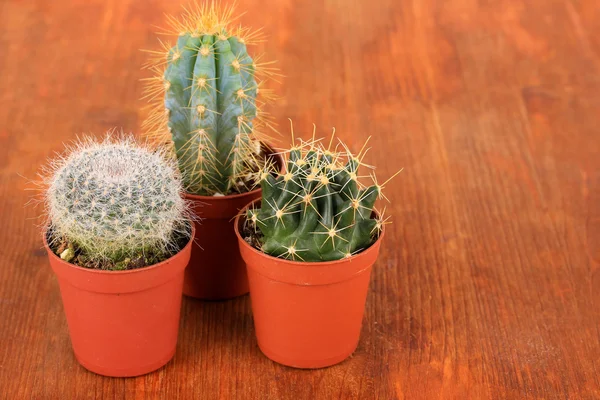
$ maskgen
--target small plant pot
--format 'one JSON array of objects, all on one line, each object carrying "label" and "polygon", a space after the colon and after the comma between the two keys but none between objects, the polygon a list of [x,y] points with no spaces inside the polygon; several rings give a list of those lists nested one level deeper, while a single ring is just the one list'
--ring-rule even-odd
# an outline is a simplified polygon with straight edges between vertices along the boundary
[{"label": "small plant pot", "polygon": [[43,239],[52,269],[57,276],[74,352],[79,363],[88,370],[101,375],[116,377],[140,376],[160,368],[169,362],[174,355],[177,341],[184,272],[190,258],[192,240],[177,254],[161,263],[138,269],[123,271],[108,271],[83,268],[66,262],[56,255],[48,246],[47,233],[43,232]]},{"label": "small plant pot", "polygon": [[241,254],[247,266],[250,288],[250,294],[257,340],[261,351],[270,359],[281,364],[298,368],[319,368],[334,365],[348,358],[354,351],[358,344],[371,270],[378,256],[383,234],[367,249],[349,258],[330,262],[303,262],[291,261],[270,256],[249,245],[240,235],[240,228],[245,216],[243,212],[236,218],[235,229]]},{"label": "small plant pot", "polygon": [[[234,218],[245,205],[261,197],[261,188],[246,193],[224,196],[204,196],[185,194],[185,198],[192,203],[192,212],[197,216],[195,224],[196,233],[189,265],[185,272],[184,295],[205,300],[224,300],[247,294],[249,290],[245,264],[240,255],[233,227]],[[283,162],[281,156],[270,151],[269,157],[274,157],[281,168]]]}]

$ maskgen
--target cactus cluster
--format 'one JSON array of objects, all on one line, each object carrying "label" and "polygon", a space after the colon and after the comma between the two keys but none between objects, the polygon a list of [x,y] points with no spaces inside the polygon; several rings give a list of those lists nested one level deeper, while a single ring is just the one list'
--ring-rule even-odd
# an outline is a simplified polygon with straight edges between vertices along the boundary
[{"label": "cactus cluster", "polygon": [[[161,143],[170,143],[175,152],[187,192],[199,195],[225,195],[249,190],[255,185],[255,172],[261,168],[264,157],[261,153],[261,143],[266,137],[261,127],[272,127],[262,107],[273,95],[257,81],[257,74],[263,73],[262,77],[271,78],[278,75],[275,68],[269,67],[270,63],[257,61],[259,57],[252,58],[247,51],[247,46],[262,40],[260,33],[232,25],[233,7],[223,8],[214,2],[186,9],[180,18],[170,17],[169,22],[172,32],[178,35],[177,43],[171,47],[163,43],[164,51],[150,52],[154,58],[148,65],[157,75],[147,80],[145,96],[151,103],[149,116],[143,125],[145,135],[157,139]],[[260,91],[262,100],[257,99]]]},{"label": "cactus cluster", "polygon": [[[81,140],[71,148],[67,155],[52,162],[49,171],[45,199],[53,240],[65,239],[82,251],[87,260],[116,265],[127,258],[142,256],[146,253],[167,253],[177,249],[176,239],[178,235],[190,235],[187,220],[187,205],[181,197],[182,189],[176,166],[161,153],[136,143],[133,138],[126,136],[116,138],[109,136],[101,142],[90,138]],[[61,256],[68,259],[74,255],[67,250]]]},{"label": "cactus cluster", "polygon": [[336,148],[332,149],[333,136],[327,149],[316,140],[304,141],[285,152],[286,170],[278,174],[267,166],[261,175],[262,200],[260,208],[252,208],[247,211],[245,223],[256,232],[260,233],[258,245],[263,252],[273,256],[302,261],[330,261],[349,257],[370,246],[380,233],[387,221],[382,213],[373,215],[374,202],[381,197],[384,184],[378,184],[374,174],[370,175],[374,183],[367,187],[360,182],[359,168],[365,165],[362,161],[366,152],[365,147],[357,155],[353,155],[341,141]]}]

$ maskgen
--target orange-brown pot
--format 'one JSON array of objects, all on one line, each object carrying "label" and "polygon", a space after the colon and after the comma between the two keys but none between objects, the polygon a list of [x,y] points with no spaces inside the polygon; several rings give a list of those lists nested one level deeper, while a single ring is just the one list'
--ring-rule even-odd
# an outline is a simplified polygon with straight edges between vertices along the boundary
[{"label": "orange-brown pot", "polygon": [[[195,223],[196,233],[189,265],[185,272],[184,294],[191,297],[207,300],[222,300],[236,297],[249,293],[248,280],[245,265],[240,255],[233,227],[234,218],[245,205],[261,197],[261,188],[241,194],[222,196],[204,196],[185,194],[185,198],[192,202],[192,210],[197,217]],[[283,162],[280,155],[271,153],[269,157],[274,157],[281,168]]]},{"label": "orange-brown pot", "polygon": [[377,241],[367,249],[349,258],[330,262],[296,262],[273,257],[259,251],[247,243],[240,235],[239,228],[244,216],[240,215],[236,218],[235,229],[241,254],[246,263],[249,280],[251,301],[258,344],[262,352],[273,361],[296,368],[318,368],[330,366],[341,362],[353,353],[358,344],[371,270],[378,256],[383,233],[379,237]]},{"label": "orange-brown pot", "polygon": [[110,271],[87,269],[65,262],[50,249],[44,231],[43,238],[52,269],[57,275],[74,353],[79,363],[87,369],[98,374],[115,377],[125,377],[143,375],[164,366],[174,355],[177,341],[184,272],[189,260],[192,240],[178,253],[167,260],[149,267],[124,271]]}]

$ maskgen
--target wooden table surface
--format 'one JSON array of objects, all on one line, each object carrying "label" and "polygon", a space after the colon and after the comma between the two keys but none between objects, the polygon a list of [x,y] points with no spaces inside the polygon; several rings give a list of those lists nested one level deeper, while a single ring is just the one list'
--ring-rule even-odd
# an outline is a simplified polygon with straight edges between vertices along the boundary
[{"label": "wooden table surface", "polygon": [[438,399],[600,399],[600,4],[595,0],[392,0],[240,1],[238,9],[247,11],[241,21],[255,27],[263,26],[270,40],[259,47],[276,60],[286,77],[277,89],[283,98],[269,110],[286,133],[289,116],[299,131],[310,132],[313,121],[324,136],[335,125],[338,135],[356,148],[372,134],[370,158],[383,178],[404,166],[405,170],[387,187],[388,211],[393,217],[371,280],[359,348],[351,359],[329,369],[306,371],[279,366],[263,356],[256,345],[248,295],[226,302],[202,302],[184,298],[178,349],[173,361],[155,373],[132,379],[110,379],[90,373],[77,364],[71,349],[57,282],[51,271],[41,244],[36,208],[23,206],[33,193],[25,190],[45,160],[80,132],[100,133],[115,126],[138,133],[143,118],[140,79],[148,75],[141,67],[146,57],[139,49],[156,47],[155,25],[164,24],[163,13],[178,13],[179,2],[166,0],[2,0],[0,12],[0,397],[8,399],[236,399]]}]

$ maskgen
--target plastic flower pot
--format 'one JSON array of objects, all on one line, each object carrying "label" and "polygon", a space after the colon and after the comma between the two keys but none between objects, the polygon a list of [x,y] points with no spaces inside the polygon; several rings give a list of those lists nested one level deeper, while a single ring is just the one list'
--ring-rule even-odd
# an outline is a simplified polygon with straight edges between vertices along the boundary
[{"label": "plastic flower pot", "polygon": [[58,280],[74,353],[79,363],[88,370],[101,375],[116,377],[125,377],[142,375],[160,368],[169,362],[174,355],[177,341],[184,272],[190,258],[192,240],[177,254],[161,263],[138,269],[122,271],[109,271],[84,268],[65,262],[50,249],[44,231],[43,240],[51,266]]},{"label": "plastic flower pot", "polygon": [[[241,209],[250,202],[262,197],[260,188],[246,193],[224,196],[205,196],[185,194],[185,198],[192,203],[192,212],[197,216],[195,224],[196,233],[189,265],[185,272],[184,294],[191,297],[207,300],[224,300],[247,294],[249,290],[245,264],[240,255],[233,227],[234,219]],[[283,164],[281,156],[270,151],[269,157],[274,157],[280,169]]]},{"label": "plastic flower pot", "polygon": [[298,368],[319,368],[334,365],[344,360],[354,352],[358,344],[371,270],[379,253],[383,232],[369,248],[349,258],[330,262],[297,262],[269,256],[248,244],[241,236],[240,229],[246,213],[242,213],[236,218],[235,229],[241,254],[247,266],[253,315],[258,344],[262,352],[270,359],[281,364]]}]

